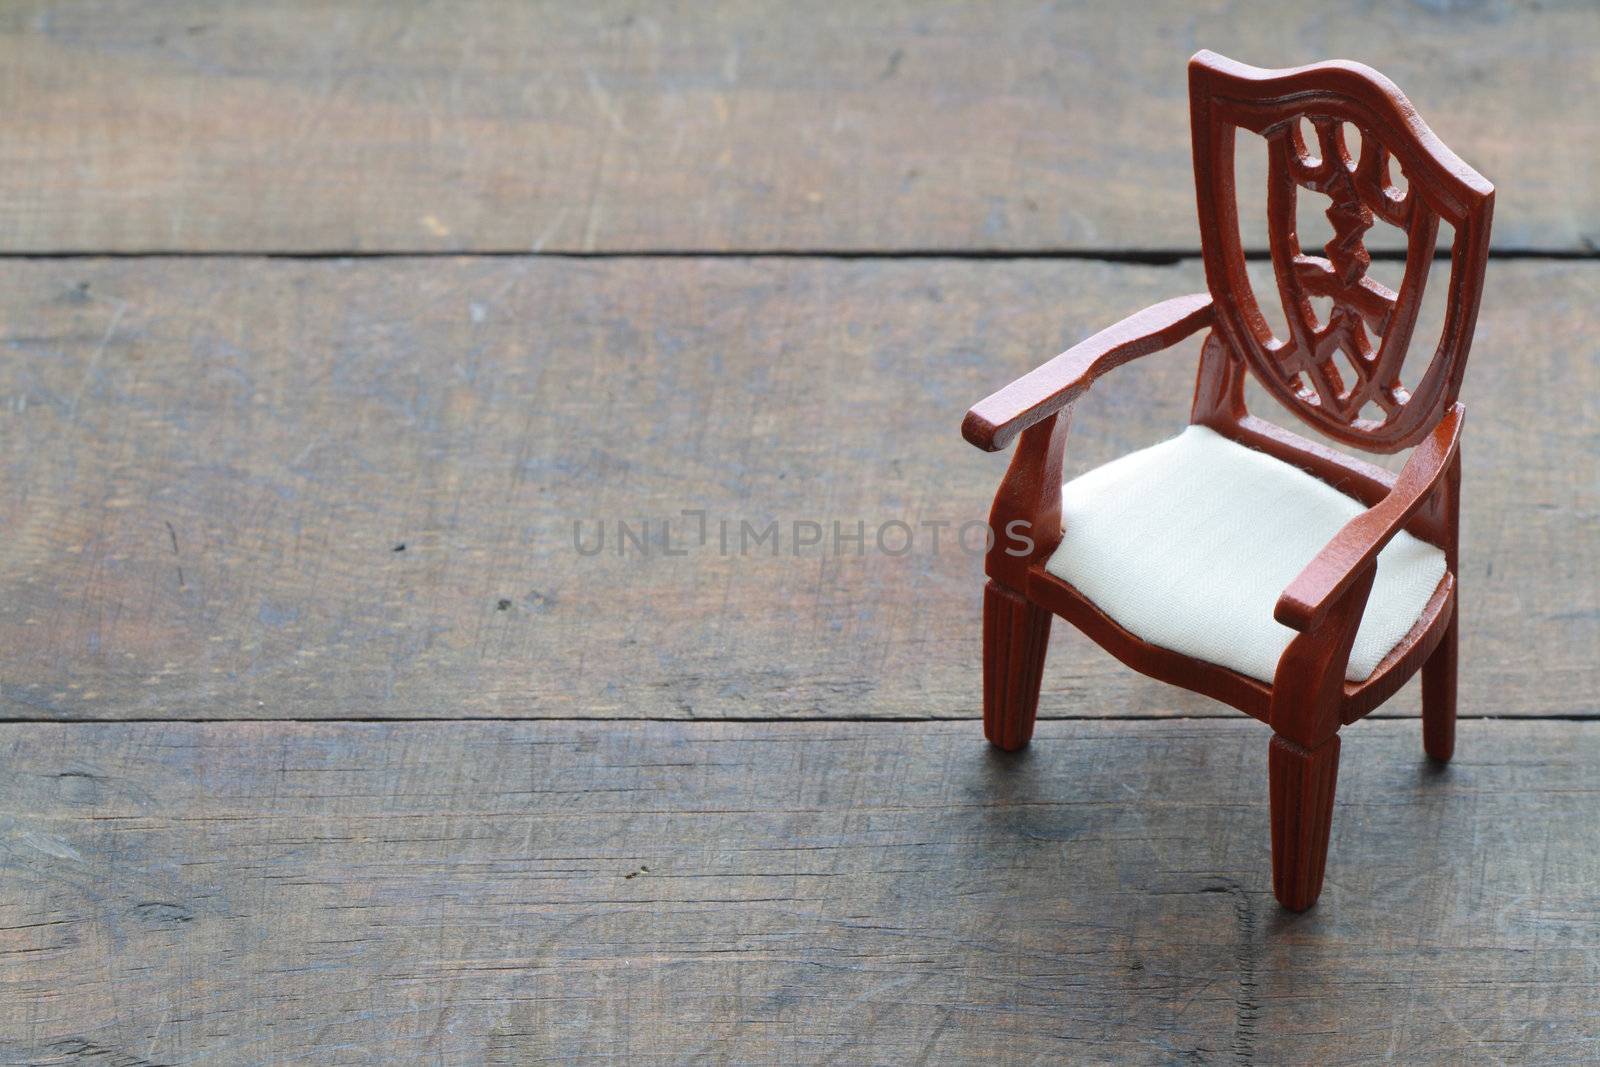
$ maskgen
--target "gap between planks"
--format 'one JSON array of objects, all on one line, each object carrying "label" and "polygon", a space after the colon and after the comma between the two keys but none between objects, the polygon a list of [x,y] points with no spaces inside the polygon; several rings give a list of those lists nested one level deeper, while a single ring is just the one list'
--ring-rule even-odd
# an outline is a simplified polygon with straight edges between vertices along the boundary
[{"label": "gap between planks", "polygon": [[[344,723],[431,724],[459,722],[569,724],[577,723],[744,724],[793,724],[848,723],[897,725],[982,723],[980,717],[894,716],[722,716],[694,718],[659,716],[616,717],[580,716],[412,716],[400,717],[371,715],[327,717],[256,717],[224,718],[195,716],[104,718],[78,717],[53,718],[35,717],[0,717],[0,726],[33,724],[72,725],[265,723],[270,724],[333,724]],[[1039,715],[1039,723],[1118,722],[1200,723],[1257,721],[1242,714],[1198,715],[1123,714],[1112,717],[1103,715]],[[1600,719],[1585,714],[1537,714],[1510,716],[1458,714],[1457,721],[1488,722],[1563,722],[1600,725]],[[1357,721],[1407,722],[1421,720],[1416,714],[1371,714]]]},{"label": "gap between planks", "polygon": [[[563,260],[692,259],[915,260],[1082,261],[1160,266],[1170,266],[1201,258],[1198,248],[1098,249],[969,249],[932,247],[926,248],[859,250],[826,248],[764,249],[715,249],[671,248],[597,251],[567,250],[545,251],[515,248],[452,251],[431,249],[325,251],[319,250],[200,250],[160,249],[110,251],[0,252],[0,261],[192,259],[331,260],[440,259],[534,259]],[[1490,250],[1490,260],[1600,261],[1600,249],[1505,248]],[[1404,249],[1371,249],[1368,254],[1373,261],[1406,262],[1407,256]],[[1270,262],[1269,249],[1246,250],[1246,261]],[[1450,249],[1436,249],[1434,260],[1449,261]]]}]

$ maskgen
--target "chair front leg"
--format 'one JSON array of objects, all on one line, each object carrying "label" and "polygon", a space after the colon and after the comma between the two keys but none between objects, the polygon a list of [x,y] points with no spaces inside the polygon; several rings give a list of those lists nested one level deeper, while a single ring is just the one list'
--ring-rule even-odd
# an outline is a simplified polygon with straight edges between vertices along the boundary
[{"label": "chair front leg", "polygon": [[1322,887],[1329,843],[1341,740],[1336,733],[1312,750],[1280,735],[1273,736],[1269,750],[1270,815],[1274,894],[1284,907],[1295,912],[1307,910],[1316,902]]},{"label": "chair front leg", "polygon": [[1032,735],[1052,618],[1051,613],[1030,602],[1024,595],[1029,567],[1052,552],[1060,541],[1060,498],[1064,441],[1071,407],[1024,430],[990,511],[991,543],[984,567],[989,577],[983,597],[984,733],[991,743],[1008,752],[1026,747]]},{"label": "chair front leg", "polygon": [[1052,618],[1051,613],[1029,602],[1023,595],[990,579],[985,588],[983,624],[984,689],[983,714],[985,736],[995,747],[1013,752],[1027,746],[1033,732]]},{"label": "chair front leg", "polygon": [[1292,911],[1304,911],[1316,903],[1322,887],[1330,838],[1340,750],[1338,731],[1341,719],[1344,674],[1375,574],[1374,566],[1348,588],[1339,603],[1317,627],[1296,637],[1285,651],[1276,670],[1270,719],[1274,732],[1269,751],[1269,789],[1274,893],[1281,905]]}]

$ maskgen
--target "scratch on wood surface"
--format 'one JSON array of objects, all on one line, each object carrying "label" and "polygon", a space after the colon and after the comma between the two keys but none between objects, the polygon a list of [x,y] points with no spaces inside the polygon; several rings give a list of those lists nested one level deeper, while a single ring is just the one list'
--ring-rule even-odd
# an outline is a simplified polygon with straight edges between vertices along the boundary
[{"label": "scratch on wood surface", "polygon": [[116,301],[115,309],[106,328],[85,364],[78,386],[68,407],[68,419],[76,419],[84,393],[97,373],[108,345],[128,308],[128,304],[122,301]]},{"label": "scratch on wood surface", "polygon": [[1234,1059],[1247,1067],[1254,1063],[1261,1011],[1257,974],[1259,943],[1254,904],[1251,898],[1237,882],[1225,881],[1222,885],[1231,898],[1237,926],[1235,957],[1238,979],[1233,1044]]},{"label": "scratch on wood surface", "polygon": [[[29,1050],[30,1062],[42,1065],[57,1064],[83,1064],[92,1067],[173,1067],[170,1063],[149,1059],[86,1039],[73,1037],[61,1040]],[[4,1043],[0,1041],[0,1049],[4,1049]]]},{"label": "scratch on wood surface", "polygon": [[69,843],[56,835],[40,831],[26,830],[17,834],[14,839],[20,845],[52,857],[80,863],[84,862],[84,857]]},{"label": "scratch on wood surface", "polygon": [[553,214],[549,222],[537,235],[532,242],[531,249],[535,252],[542,252],[561,228],[567,216],[569,208],[563,206]]},{"label": "scratch on wood surface", "polygon": [[[173,554],[175,558],[181,558],[177,535],[174,527],[169,520],[163,520],[169,535]],[[186,586],[183,569],[181,563],[176,563],[175,567],[178,586],[181,590]]]},{"label": "scratch on wood surface", "polygon": [[602,137],[596,161],[594,174],[589,184],[589,193],[585,208],[582,244],[583,251],[594,251],[597,247],[597,239],[603,214],[604,180],[615,133],[609,132]]},{"label": "scratch on wood surface", "polygon": [[607,121],[613,134],[625,137],[628,132],[620,112],[598,76],[590,66],[586,64],[580,66],[592,101],[596,109]]}]

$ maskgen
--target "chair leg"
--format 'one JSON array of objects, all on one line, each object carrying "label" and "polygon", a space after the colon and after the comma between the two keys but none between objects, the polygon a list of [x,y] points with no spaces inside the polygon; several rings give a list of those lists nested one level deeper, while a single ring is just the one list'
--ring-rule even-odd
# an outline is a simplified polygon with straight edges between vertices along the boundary
[{"label": "chair leg", "polygon": [[1458,616],[1453,616],[1443,639],[1424,664],[1422,674],[1423,740],[1426,754],[1433,759],[1442,762],[1450,761],[1454,750],[1457,714]]},{"label": "chair leg", "polygon": [[984,689],[984,731],[989,742],[1006,751],[1016,751],[1027,745],[1033,732],[1052,616],[1017,592],[990,580],[985,587],[983,621]]},{"label": "chair leg", "polygon": [[1270,812],[1274,892],[1279,902],[1290,911],[1303,911],[1314,905],[1321,891],[1329,842],[1340,746],[1337,733],[1317,747],[1309,750],[1278,734],[1272,738],[1269,753]]}]

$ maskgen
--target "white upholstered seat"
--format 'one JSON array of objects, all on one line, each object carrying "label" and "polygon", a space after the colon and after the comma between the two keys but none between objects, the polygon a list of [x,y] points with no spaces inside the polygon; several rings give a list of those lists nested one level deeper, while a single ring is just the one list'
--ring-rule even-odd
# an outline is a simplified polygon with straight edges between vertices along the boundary
[{"label": "white upholstered seat", "polygon": [[[1072,585],[1121,626],[1143,640],[1268,682],[1295,632],[1272,618],[1277,598],[1304,567],[1364,505],[1309,474],[1197,425],[1177,436],[1087,472],[1063,486],[1063,540],[1045,568]],[[1349,661],[1346,680],[1363,681],[1415,624],[1444,574],[1446,558],[1438,548],[1401,531],[1380,553],[1375,581]]]}]

